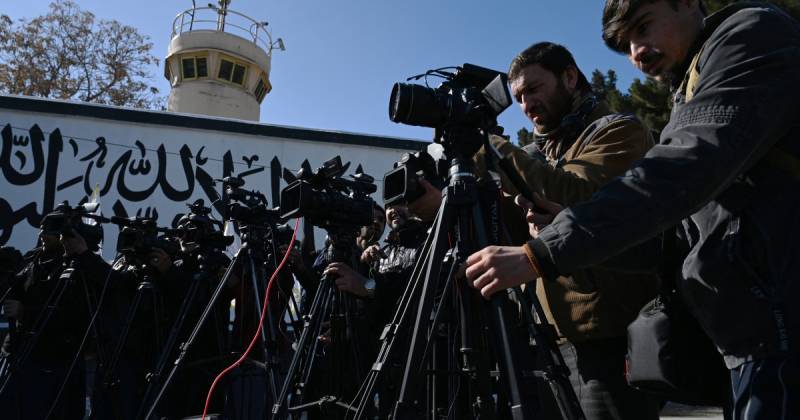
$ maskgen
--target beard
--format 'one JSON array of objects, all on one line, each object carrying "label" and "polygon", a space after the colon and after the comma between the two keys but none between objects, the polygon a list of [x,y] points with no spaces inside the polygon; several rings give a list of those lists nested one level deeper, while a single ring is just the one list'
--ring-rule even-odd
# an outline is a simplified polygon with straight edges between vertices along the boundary
[{"label": "beard", "polygon": [[549,102],[544,107],[539,123],[534,123],[535,128],[538,133],[548,133],[560,127],[563,118],[572,111],[572,96],[559,78],[556,85],[555,91]]}]

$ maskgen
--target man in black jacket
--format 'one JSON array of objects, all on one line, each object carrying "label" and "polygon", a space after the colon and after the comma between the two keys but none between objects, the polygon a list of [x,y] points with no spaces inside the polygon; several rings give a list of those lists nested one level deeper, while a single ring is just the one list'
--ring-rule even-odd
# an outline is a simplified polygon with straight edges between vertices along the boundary
[{"label": "man in black jacket", "polygon": [[604,16],[604,38],[610,47],[627,55],[635,66],[650,76],[671,84],[675,91],[671,118],[656,146],[626,174],[603,187],[589,201],[563,210],[535,239],[520,247],[488,247],[468,257],[467,279],[486,296],[541,275],[545,279],[608,260],[680,222],[692,248],[683,263],[679,288],[698,320],[724,356],[731,373],[735,418],[753,419],[795,418],[800,415],[800,344],[800,315],[796,306],[787,303],[800,293],[800,284],[796,279],[800,266],[800,159],[800,121],[796,117],[796,99],[800,94],[800,28],[797,22],[775,7],[764,4],[737,3],[707,17],[699,0],[607,0]]}]

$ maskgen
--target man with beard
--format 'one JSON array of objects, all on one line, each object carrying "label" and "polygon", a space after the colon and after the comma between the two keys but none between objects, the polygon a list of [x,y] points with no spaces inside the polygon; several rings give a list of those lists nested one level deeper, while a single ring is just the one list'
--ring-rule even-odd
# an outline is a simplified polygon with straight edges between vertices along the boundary
[{"label": "man with beard", "polygon": [[692,312],[725,359],[731,375],[734,419],[797,418],[800,412],[800,345],[800,316],[791,301],[799,293],[800,249],[796,244],[800,227],[800,148],[796,101],[800,88],[800,24],[782,11],[768,4],[738,2],[707,17],[700,0],[607,0],[603,17],[604,39],[609,47],[628,56],[633,64],[651,77],[670,83],[674,91],[672,114],[658,144],[626,174],[603,187],[591,200],[561,211],[548,226],[538,232],[537,238],[520,247],[488,247],[468,257],[467,278],[486,296],[540,276],[548,283],[556,273],[570,273],[607,260],[679,223],[691,249],[682,263],[677,285]]},{"label": "man with beard", "polygon": [[[541,42],[528,47],[512,61],[508,74],[511,91],[521,110],[534,124],[534,142],[520,150],[501,137],[493,136],[491,141],[501,154],[509,157],[515,169],[535,194],[557,203],[571,205],[587,200],[602,186],[623,173],[654,144],[648,129],[633,115],[612,113],[606,103],[598,100],[567,48],[548,42]],[[587,419],[657,419],[657,405],[644,395],[627,386],[624,379],[625,359],[627,348],[627,326],[637,315],[641,307],[656,295],[658,284],[656,276],[624,273],[607,267],[589,267],[536,284],[536,293],[550,319],[556,326],[562,338],[560,349],[571,372],[571,380]],[[506,176],[501,174],[503,191],[514,196],[517,192]],[[541,215],[528,211],[528,223],[542,223]],[[414,208],[434,208],[424,196],[421,204],[414,203]],[[511,235],[528,230],[509,228]],[[485,173],[478,157],[478,174]],[[515,240],[522,242],[531,238],[516,236]],[[530,203],[524,202],[523,207],[530,208]]]}]

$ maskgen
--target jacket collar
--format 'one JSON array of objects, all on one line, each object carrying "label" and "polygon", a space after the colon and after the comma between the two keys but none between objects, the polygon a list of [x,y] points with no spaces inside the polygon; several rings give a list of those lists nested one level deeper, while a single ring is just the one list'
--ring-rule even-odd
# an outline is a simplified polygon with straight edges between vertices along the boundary
[{"label": "jacket collar", "polygon": [[684,60],[674,73],[676,76],[671,82],[671,86],[674,90],[678,88],[685,77],[680,77],[686,74],[690,65],[694,58],[700,51],[705,43],[721,24],[732,15],[741,10],[754,7],[765,7],[765,4],[752,2],[740,2],[729,5],[710,15],[705,18],[703,28],[685,56]]}]

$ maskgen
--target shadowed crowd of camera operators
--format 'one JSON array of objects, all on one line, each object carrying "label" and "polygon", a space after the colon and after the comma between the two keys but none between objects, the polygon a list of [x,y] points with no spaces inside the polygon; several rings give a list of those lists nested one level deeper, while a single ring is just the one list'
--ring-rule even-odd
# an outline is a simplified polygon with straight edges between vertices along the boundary
[{"label": "shadowed crowd of camera operators", "polygon": [[[1,359],[0,414],[5,419],[79,419],[87,416],[85,390],[89,388],[92,419],[182,418],[202,413],[214,377],[243,354],[253,336],[256,344],[208,402],[209,410],[226,418],[371,418],[656,419],[664,400],[721,405],[727,418],[741,420],[789,419],[800,415],[800,364],[797,341],[800,318],[789,303],[797,294],[800,159],[795,139],[800,133],[792,104],[800,84],[800,25],[776,6],[740,2],[708,16],[701,0],[606,0],[602,39],[646,74],[673,87],[672,116],[658,140],[637,116],[612,111],[597,95],[565,46],[536,42],[513,59],[507,74],[472,65],[432,70],[415,78],[443,77],[439,88],[398,82],[390,98],[390,118],[396,122],[434,128],[434,143],[418,153],[405,155],[384,177],[384,209],[368,196],[376,191],[374,179],[359,169],[350,177],[338,156],[313,172],[307,161],[297,174],[288,174],[278,208],[269,208],[262,193],[245,190],[241,178],[223,179],[224,219],[233,224],[243,246],[230,259],[225,252],[232,240],[200,201],[169,228],[158,227],[154,218],[102,218],[83,206],[62,205],[43,218],[37,246],[24,255],[8,247],[0,252],[3,311],[9,322]],[[533,125],[533,143],[524,147],[513,146],[495,120],[515,100]],[[119,225],[118,256],[111,265],[96,253],[105,223]],[[284,222],[302,216],[305,225],[302,243]],[[312,226],[326,230],[324,245],[316,250]],[[283,261],[269,297],[267,283]]]}]

